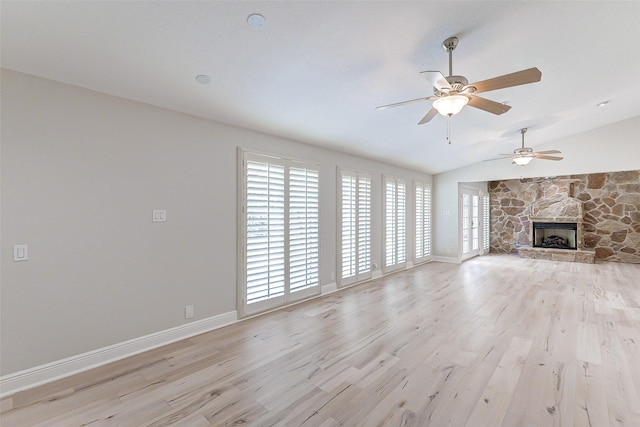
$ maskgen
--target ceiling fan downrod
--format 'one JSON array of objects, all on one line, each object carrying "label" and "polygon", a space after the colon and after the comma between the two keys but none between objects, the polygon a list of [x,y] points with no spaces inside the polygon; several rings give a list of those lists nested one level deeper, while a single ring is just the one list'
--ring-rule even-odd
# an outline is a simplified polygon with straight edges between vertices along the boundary
[{"label": "ceiling fan downrod", "polygon": [[452,53],[458,45],[458,38],[456,37],[451,37],[447,39],[442,43],[442,47],[448,52],[449,58],[449,77],[453,76],[452,67]]},{"label": "ceiling fan downrod", "polygon": [[524,134],[527,132],[528,128],[523,128],[518,131],[521,133],[522,137],[522,147],[520,148],[524,149],[525,148],[524,143]]}]

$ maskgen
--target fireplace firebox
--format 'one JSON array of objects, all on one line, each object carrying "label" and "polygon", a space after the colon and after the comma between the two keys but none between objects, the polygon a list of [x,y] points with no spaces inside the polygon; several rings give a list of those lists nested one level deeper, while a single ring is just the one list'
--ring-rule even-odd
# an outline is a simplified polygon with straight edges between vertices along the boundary
[{"label": "fireplace firebox", "polygon": [[576,222],[533,222],[533,246],[540,248],[549,248],[558,249],[577,250],[577,231],[578,227]]}]

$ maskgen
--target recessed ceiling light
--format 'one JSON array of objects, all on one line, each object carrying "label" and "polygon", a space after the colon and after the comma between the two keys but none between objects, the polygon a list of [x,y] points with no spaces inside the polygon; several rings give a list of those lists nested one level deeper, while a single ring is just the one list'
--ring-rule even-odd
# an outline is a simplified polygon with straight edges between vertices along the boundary
[{"label": "recessed ceiling light", "polygon": [[201,84],[209,84],[211,81],[211,77],[207,75],[201,74],[203,75],[197,75],[195,78],[196,81]]},{"label": "recessed ceiling light", "polygon": [[608,99],[607,101],[603,101],[598,103],[597,106],[597,107],[601,107],[605,106],[609,103]]},{"label": "recessed ceiling light", "polygon": [[247,19],[247,23],[249,27],[255,30],[259,30],[263,29],[266,25],[266,20],[263,15],[257,14],[250,14]]}]

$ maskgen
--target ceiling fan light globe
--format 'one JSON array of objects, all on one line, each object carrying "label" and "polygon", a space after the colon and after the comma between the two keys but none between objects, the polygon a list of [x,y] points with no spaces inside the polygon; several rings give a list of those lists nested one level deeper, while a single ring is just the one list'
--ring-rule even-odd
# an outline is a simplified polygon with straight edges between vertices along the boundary
[{"label": "ceiling fan light globe", "polygon": [[434,101],[433,106],[441,115],[447,116],[451,116],[456,114],[460,112],[465,105],[469,102],[469,98],[463,95],[448,95],[440,98]]},{"label": "ceiling fan light globe", "polygon": [[513,162],[520,166],[524,166],[530,163],[530,162],[533,158],[534,157],[526,156],[518,156],[513,158]]}]

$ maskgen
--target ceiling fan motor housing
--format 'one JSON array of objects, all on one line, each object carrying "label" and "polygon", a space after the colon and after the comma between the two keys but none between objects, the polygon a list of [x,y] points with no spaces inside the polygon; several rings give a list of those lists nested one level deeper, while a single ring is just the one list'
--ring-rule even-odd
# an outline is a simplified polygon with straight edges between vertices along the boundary
[{"label": "ceiling fan motor housing", "polygon": [[451,86],[451,89],[447,89],[443,91],[439,90],[434,87],[434,95],[441,96],[448,93],[451,94],[456,94],[461,92],[468,84],[468,80],[466,77],[459,75],[453,75],[445,78]]},{"label": "ceiling fan motor housing", "polygon": [[452,75],[454,76],[450,76],[446,77],[446,80],[453,86],[459,85],[461,89],[464,86],[468,85],[468,80],[466,77],[459,75]]},{"label": "ceiling fan motor housing", "polygon": [[533,154],[533,149],[529,147],[524,147],[522,148],[518,148],[514,150],[514,154],[522,156],[531,155]]}]

